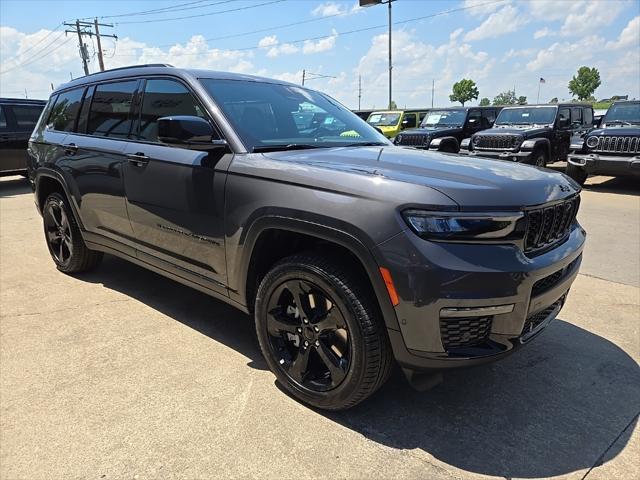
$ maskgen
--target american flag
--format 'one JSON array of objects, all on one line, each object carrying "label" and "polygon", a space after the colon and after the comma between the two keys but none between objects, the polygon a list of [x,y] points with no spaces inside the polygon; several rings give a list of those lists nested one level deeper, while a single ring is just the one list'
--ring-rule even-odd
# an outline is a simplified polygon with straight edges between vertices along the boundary
[{"label": "american flag", "polygon": [[541,77],[540,76],[539,83],[543,84],[546,83],[545,79]]}]

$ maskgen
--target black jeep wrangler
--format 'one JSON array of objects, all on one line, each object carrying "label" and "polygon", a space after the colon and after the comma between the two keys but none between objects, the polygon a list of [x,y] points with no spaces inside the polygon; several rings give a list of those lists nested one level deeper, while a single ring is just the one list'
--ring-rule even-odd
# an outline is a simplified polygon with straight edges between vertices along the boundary
[{"label": "black jeep wrangler", "polygon": [[428,149],[454,153],[458,153],[460,149],[460,142],[479,131],[491,128],[502,107],[455,107],[453,108],[435,109],[429,111],[420,124],[419,128],[405,130],[395,137],[394,144],[401,146],[409,146],[421,149]]},{"label": "black jeep wrangler", "polygon": [[475,156],[514,161],[544,167],[547,163],[567,159],[570,149],[571,137],[587,131],[593,127],[593,110],[591,105],[585,104],[568,103],[552,105],[529,105],[504,108],[498,115],[493,128],[478,133],[461,143],[461,152]]},{"label": "black jeep wrangler", "polygon": [[623,101],[614,103],[607,112],[599,128],[590,132],[584,136],[581,148],[570,154],[567,165],[566,173],[582,185],[590,174],[596,174],[616,176],[640,176],[640,101]]}]

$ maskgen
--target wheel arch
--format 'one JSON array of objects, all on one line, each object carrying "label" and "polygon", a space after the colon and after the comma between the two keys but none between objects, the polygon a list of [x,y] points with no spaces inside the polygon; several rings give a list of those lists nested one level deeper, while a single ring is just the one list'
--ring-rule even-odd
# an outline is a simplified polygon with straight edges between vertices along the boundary
[{"label": "wheel arch", "polygon": [[63,194],[70,204],[73,214],[79,226],[81,231],[84,230],[83,223],[78,211],[78,207],[75,201],[75,197],[71,193],[61,173],[55,170],[46,168],[41,168],[36,171],[34,180],[35,188],[35,196],[38,210],[41,214],[46,199],[51,193],[56,192]]},{"label": "wheel arch", "polygon": [[[547,161],[551,161],[551,143],[549,138],[540,138],[526,139],[523,143],[522,151],[528,151],[535,152],[536,150],[543,149],[547,156]],[[528,143],[529,145],[526,147],[523,146]]]},{"label": "wheel arch", "polygon": [[460,145],[458,139],[453,136],[446,136],[433,139],[429,146],[429,150],[441,151],[443,152],[458,153],[460,149]]},{"label": "wheel arch", "polygon": [[[344,231],[332,227],[295,218],[276,216],[266,216],[256,220],[248,230],[242,242],[242,254],[235,265],[228,266],[238,272],[237,285],[230,292],[232,297],[252,311],[253,303],[252,294],[257,287],[257,283],[268,268],[280,259],[300,251],[312,249],[320,249],[348,255],[355,264],[367,278],[371,287],[387,327],[395,330],[399,329],[397,318],[376,261],[370,249],[354,236]],[[270,248],[267,262],[261,264],[262,253],[270,240],[277,239],[278,251]],[[297,247],[291,250],[287,248],[297,243]]]}]

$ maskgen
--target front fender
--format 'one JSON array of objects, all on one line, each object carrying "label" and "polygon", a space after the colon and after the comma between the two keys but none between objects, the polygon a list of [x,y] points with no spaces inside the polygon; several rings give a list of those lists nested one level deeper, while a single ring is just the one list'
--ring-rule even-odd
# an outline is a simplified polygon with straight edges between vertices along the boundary
[{"label": "front fender", "polygon": [[387,327],[395,330],[399,329],[398,321],[383,280],[379,272],[379,266],[370,249],[373,245],[367,246],[354,235],[344,229],[317,222],[312,219],[299,219],[300,215],[295,216],[292,211],[281,211],[259,216],[245,228],[239,238],[236,250],[237,254],[228,267],[230,294],[231,298],[244,305],[249,304],[246,295],[247,280],[253,251],[258,239],[263,232],[272,229],[278,229],[303,234],[337,244],[349,250],[360,262],[367,274],[371,283]]},{"label": "front fender", "polygon": [[535,138],[531,139],[525,139],[520,148],[520,152],[532,152],[539,148],[543,148],[547,154],[547,158],[550,158],[551,151],[551,147],[550,140],[546,138]]}]

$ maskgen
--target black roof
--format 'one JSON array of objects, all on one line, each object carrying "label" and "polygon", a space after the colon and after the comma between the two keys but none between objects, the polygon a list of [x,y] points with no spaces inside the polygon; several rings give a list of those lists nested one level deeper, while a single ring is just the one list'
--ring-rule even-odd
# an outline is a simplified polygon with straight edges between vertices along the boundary
[{"label": "black roof", "polygon": [[35,105],[46,105],[46,100],[31,99],[17,98],[0,98],[0,104],[15,104],[30,105],[28,104]]},{"label": "black roof", "polygon": [[500,106],[503,108],[514,108],[543,107],[592,107],[591,103],[567,102],[561,102],[559,103],[537,104],[510,105],[506,105]]},{"label": "black roof", "polygon": [[187,79],[200,78],[219,79],[242,80],[290,85],[295,85],[289,82],[257,76],[237,73],[215,71],[211,70],[178,68],[167,64],[147,64],[145,65],[135,65],[126,67],[122,67],[95,73],[86,76],[80,77],[57,87],[55,92],[73,87],[81,86],[90,83],[144,75],[170,75]]}]

